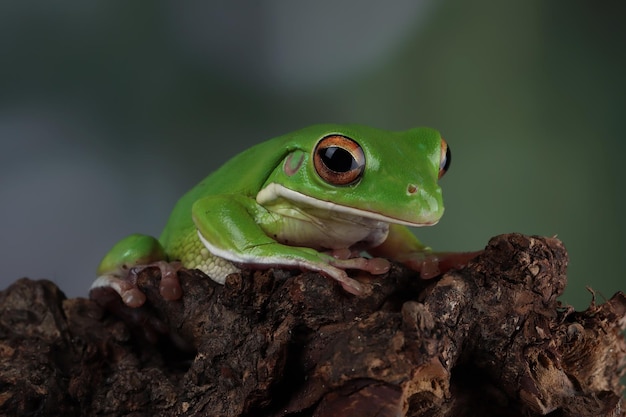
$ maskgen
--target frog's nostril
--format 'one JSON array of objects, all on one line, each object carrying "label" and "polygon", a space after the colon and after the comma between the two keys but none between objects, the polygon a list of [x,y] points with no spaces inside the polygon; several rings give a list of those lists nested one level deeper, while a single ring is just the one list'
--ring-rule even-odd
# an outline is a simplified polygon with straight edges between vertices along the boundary
[{"label": "frog's nostril", "polygon": [[417,192],[418,188],[415,184],[409,184],[407,188],[407,193],[410,195],[415,194]]}]

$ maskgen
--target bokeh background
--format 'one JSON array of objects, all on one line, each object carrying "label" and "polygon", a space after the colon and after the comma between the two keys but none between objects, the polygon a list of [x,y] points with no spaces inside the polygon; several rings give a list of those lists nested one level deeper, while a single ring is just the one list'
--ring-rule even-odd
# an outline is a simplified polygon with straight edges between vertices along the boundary
[{"label": "bokeh background", "polygon": [[134,231],[158,236],[173,205],[182,194],[227,159],[255,143],[310,124],[324,122],[361,123],[397,131],[422,125],[439,128],[454,152],[450,173],[442,180],[447,212],[438,226],[419,230],[418,235],[435,249],[472,250],[484,247],[491,236],[508,232],[560,236],[570,252],[569,285],[562,300],[583,309],[592,299],[585,286],[593,287],[601,299],[626,288],[622,265],[626,254],[623,175],[626,80],[626,2],[520,0],[509,2],[494,0],[399,0],[391,2],[356,0],[270,1],[46,1],[0,2],[0,289],[23,276],[52,279],[70,296],[85,296],[100,258],[117,240]]}]

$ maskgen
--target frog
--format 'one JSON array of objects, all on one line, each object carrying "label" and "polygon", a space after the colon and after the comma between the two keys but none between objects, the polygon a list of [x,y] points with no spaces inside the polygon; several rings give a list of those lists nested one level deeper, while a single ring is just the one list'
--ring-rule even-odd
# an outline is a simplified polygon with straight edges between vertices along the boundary
[{"label": "frog", "polygon": [[229,160],[185,194],[176,204],[159,238],[140,234],[130,235],[116,244],[101,261],[91,291],[102,288],[112,288],[128,307],[140,307],[147,299],[130,276],[145,267],[156,266],[161,270],[160,295],[167,300],[177,300],[183,295],[177,273],[180,267],[200,270],[217,283],[224,284],[227,277],[246,268],[260,269],[281,268],[318,272],[338,282],[346,292],[357,296],[364,293],[365,285],[347,272],[379,276],[389,272],[390,260],[402,263],[425,279],[439,275],[443,270],[462,265],[475,254],[435,253],[418,239],[410,228],[436,225],[444,211],[440,181],[451,165],[451,150],[439,131],[424,126],[401,131],[391,131],[355,124],[320,124],[311,126],[256,144]]}]

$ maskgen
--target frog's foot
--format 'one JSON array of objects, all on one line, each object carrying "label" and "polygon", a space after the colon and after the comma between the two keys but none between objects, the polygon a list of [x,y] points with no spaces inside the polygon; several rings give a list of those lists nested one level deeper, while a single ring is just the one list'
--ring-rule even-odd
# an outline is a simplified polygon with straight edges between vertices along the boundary
[{"label": "frog's foot", "polygon": [[128,270],[125,277],[121,277],[115,273],[100,275],[94,282],[91,287],[90,292],[97,293],[97,289],[102,288],[110,288],[116,292],[121,298],[124,304],[134,308],[142,306],[146,300],[146,295],[137,287],[137,276],[140,271],[146,268],[155,266],[159,268],[161,272],[161,279],[159,288],[161,296],[165,299],[171,301],[179,299],[182,295],[182,291],[178,277],[177,272],[181,267],[179,263],[170,263],[163,261],[159,261],[154,263],[134,267]]},{"label": "frog's foot", "polygon": [[103,297],[100,292],[103,289],[109,288],[115,291],[121,298],[124,304],[134,308],[142,306],[145,302],[146,298],[145,294],[136,286],[136,274],[129,271],[128,276],[124,279],[112,274],[107,274],[99,276],[92,284],[90,290],[90,297],[98,301]]},{"label": "frog's foot", "polygon": [[442,252],[438,253],[418,252],[412,253],[398,259],[402,263],[412,269],[419,272],[422,279],[431,279],[444,273],[452,269],[462,268],[471,260],[482,253],[484,251],[477,251],[475,252]]},{"label": "frog's foot", "polygon": [[325,254],[329,255],[334,259],[329,262],[332,265],[342,269],[351,269],[362,270],[374,275],[379,275],[387,272],[390,268],[390,261],[384,258],[365,258],[361,256],[361,251],[347,248],[343,249],[335,249],[324,252]]},{"label": "frog's foot", "polygon": [[318,267],[304,266],[308,269],[316,270],[334,279],[340,283],[345,291],[358,296],[364,292],[363,285],[358,281],[348,276],[345,270],[358,270],[365,271],[373,275],[379,275],[388,272],[390,265],[388,259],[378,258],[365,258],[358,256],[358,253],[347,250],[335,250],[325,253],[328,257],[327,264],[323,267]]},{"label": "frog's foot", "polygon": [[360,270],[365,271],[373,275],[380,275],[388,272],[390,268],[390,264],[389,260],[382,258],[366,258],[362,257],[340,258],[333,255],[333,259],[329,263],[331,265],[344,270],[349,269]]}]

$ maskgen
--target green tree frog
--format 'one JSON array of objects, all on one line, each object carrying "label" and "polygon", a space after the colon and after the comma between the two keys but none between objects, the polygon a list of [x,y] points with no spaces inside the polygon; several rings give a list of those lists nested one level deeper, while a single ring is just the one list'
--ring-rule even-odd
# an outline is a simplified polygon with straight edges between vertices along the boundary
[{"label": "green tree frog", "polygon": [[[393,132],[357,125],[324,124],[308,127],[256,145],[236,156],[189,191],[177,202],[159,239],[143,235],[131,235],[114,246],[100,264],[92,288],[110,287],[118,293],[126,305],[136,307],[144,304],[145,296],[129,277],[131,269],[156,264],[162,271],[160,291],[164,299],[174,300],[182,296],[176,267],[167,261],[180,261],[183,267],[201,270],[222,285],[229,274],[238,272],[240,266],[259,268],[281,267],[317,271],[338,281],[349,294],[363,293],[363,284],[347,275],[346,270],[359,270],[374,274],[384,274],[389,268],[388,258],[399,261],[420,272],[424,279],[437,275],[445,255],[431,253],[407,228],[435,225],[443,214],[442,194],[438,181],[450,166],[450,149],[435,129],[422,128]],[[471,257],[462,257],[454,259],[462,263]]]}]

